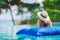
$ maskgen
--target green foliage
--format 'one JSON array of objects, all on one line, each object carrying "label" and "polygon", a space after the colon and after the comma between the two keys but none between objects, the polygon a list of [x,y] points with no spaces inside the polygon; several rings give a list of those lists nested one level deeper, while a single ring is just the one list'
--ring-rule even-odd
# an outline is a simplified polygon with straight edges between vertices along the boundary
[{"label": "green foliage", "polygon": [[40,5],[35,3],[33,4],[25,4],[27,3],[23,4],[23,6],[28,8],[29,11],[32,11]]},{"label": "green foliage", "polygon": [[50,9],[48,8],[53,9],[59,9],[60,10],[59,6],[60,8],[60,0],[51,0],[53,1],[49,0],[45,0],[44,4],[45,10],[46,8]]},{"label": "green foliage", "polygon": [[60,19],[60,10],[52,9],[48,9],[45,11],[47,11],[52,21],[58,21],[56,22],[60,21],[59,17]]},{"label": "green foliage", "polygon": [[59,14],[60,16],[60,0],[45,0],[44,5],[45,9],[48,13],[52,21],[58,21],[56,22],[60,21],[59,17],[60,18]]},{"label": "green foliage", "polygon": [[[49,15],[51,20],[54,22],[60,22],[60,0],[45,0],[44,5],[45,10],[47,11]],[[37,19],[31,19],[34,20],[30,22],[35,23],[37,22]],[[37,12],[32,13],[36,16],[37,16],[36,13]]]},{"label": "green foliage", "polygon": [[2,6],[6,5],[6,2],[3,0],[0,1],[0,6]]},{"label": "green foliage", "polygon": [[34,19],[30,20],[30,24],[34,24],[37,23],[37,19],[32,18]]}]

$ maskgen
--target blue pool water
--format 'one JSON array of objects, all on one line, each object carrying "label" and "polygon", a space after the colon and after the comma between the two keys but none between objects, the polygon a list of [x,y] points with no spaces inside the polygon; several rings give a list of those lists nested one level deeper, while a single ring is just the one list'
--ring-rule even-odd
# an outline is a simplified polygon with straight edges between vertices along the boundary
[{"label": "blue pool water", "polygon": [[[15,38],[11,36],[9,36],[5,33],[6,34],[1,34],[2,29],[0,28],[0,39],[3,40],[60,40],[60,35],[48,36],[42,36],[38,37],[27,35],[22,34],[18,35],[16,35],[17,37],[17,39],[13,39]],[[0,21],[0,27],[3,25],[5,25],[6,26],[7,25],[11,26],[9,25],[13,25],[12,21]],[[60,27],[60,22],[53,22],[53,27]],[[34,28],[38,26],[35,24],[32,24],[29,26]],[[5,37],[6,37],[7,35],[7,38],[2,38]],[[6,30],[8,30],[7,28]],[[13,35],[12,33],[11,35]],[[4,27],[4,26],[3,26],[3,27]]]}]

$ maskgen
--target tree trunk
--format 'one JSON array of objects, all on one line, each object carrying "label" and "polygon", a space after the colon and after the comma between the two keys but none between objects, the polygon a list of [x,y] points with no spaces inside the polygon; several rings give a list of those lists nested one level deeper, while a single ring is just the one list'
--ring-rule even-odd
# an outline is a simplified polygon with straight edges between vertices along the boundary
[{"label": "tree trunk", "polygon": [[13,24],[14,26],[15,24],[15,23],[12,12],[10,5],[9,7],[11,16]]}]

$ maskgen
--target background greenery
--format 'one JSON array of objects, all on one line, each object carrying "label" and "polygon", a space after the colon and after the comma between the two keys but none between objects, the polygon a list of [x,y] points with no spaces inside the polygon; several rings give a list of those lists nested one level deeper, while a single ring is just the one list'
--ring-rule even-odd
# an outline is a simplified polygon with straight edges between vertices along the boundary
[{"label": "background greenery", "polygon": [[[60,0],[45,0],[44,3],[44,7],[45,9],[48,13],[50,17],[53,22],[60,22]],[[39,5],[40,4],[34,4],[36,3],[32,4],[28,4],[20,2],[18,1],[20,0],[15,1],[17,0],[14,0],[10,2],[6,2],[6,0],[0,0],[0,9],[2,5],[2,7],[5,5],[7,5],[7,3],[13,4],[20,5],[23,7],[28,7],[29,11],[32,11],[34,17],[36,17],[36,15],[37,11],[34,11],[36,7],[37,9]],[[36,23],[37,19],[38,18],[33,18],[29,21],[32,23]]]},{"label": "background greenery", "polygon": [[59,22],[60,20],[60,0],[45,0],[44,5],[46,11],[48,12],[51,19],[51,20],[57,22],[55,21]]},{"label": "background greenery", "polygon": [[[51,20],[53,21],[51,22],[60,22],[60,0],[45,0],[44,5],[45,10],[47,11],[49,15]],[[34,14],[36,15],[36,11]],[[33,20],[34,20],[34,19],[33,18]]]}]

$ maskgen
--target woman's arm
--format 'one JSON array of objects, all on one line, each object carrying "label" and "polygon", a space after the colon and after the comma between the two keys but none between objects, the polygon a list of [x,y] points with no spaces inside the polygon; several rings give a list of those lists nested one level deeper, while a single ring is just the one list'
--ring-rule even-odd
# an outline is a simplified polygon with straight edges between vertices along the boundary
[{"label": "woman's arm", "polygon": [[47,23],[45,24],[49,26],[52,27],[52,23],[51,20],[48,20],[44,23]]},{"label": "woman's arm", "polygon": [[52,27],[52,22],[50,20],[50,27]]}]

